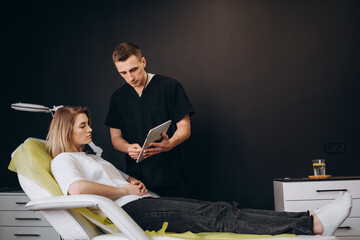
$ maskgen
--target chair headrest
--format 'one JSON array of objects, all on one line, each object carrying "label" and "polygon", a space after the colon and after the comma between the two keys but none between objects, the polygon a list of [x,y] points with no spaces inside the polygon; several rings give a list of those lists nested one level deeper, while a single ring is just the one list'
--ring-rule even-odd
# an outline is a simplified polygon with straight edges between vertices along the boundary
[{"label": "chair headrest", "polygon": [[52,176],[51,169],[51,162],[52,158],[47,151],[45,145],[45,141],[33,138],[28,138],[24,143],[19,146],[13,155],[12,159],[8,167],[9,170],[16,172],[32,181],[39,186],[49,192],[52,196],[56,196],[63,195],[61,190],[59,186]]}]

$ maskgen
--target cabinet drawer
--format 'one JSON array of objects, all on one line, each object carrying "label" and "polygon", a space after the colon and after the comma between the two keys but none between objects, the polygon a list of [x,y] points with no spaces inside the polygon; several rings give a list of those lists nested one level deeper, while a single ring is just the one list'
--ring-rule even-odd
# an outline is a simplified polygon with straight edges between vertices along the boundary
[{"label": "cabinet drawer", "polygon": [[344,223],[339,227],[343,227],[337,230],[336,229],[335,235],[338,236],[359,236],[360,239],[360,218],[349,218],[344,221]]},{"label": "cabinet drawer", "polygon": [[[334,201],[332,200],[308,200],[306,201],[285,201],[284,206],[284,211],[292,211],[297,212],[311,210],[317,209],[330,203]],[[360,217],[360,199],[353,199],[353,203],[352,210],[351,209],[350,217]]]},{"label": "cabinet drawer", "polygon": [[287,182],[283,184],[284,200],[299,200],[322,199],[335,199],[339,192],[343,190],[349,191],[353,198],[360,198],[360,180],[350,180],[348,181],[321,181],[299,182]]},{"label": "cabinet drawer", "polygon": [[17,239],[26,240],[60,240],[60,237],[54,229],[50,227],[35,227],[37,228],[31,227],[0,227],[0,239],[3,240]]},{"label": "cabinet drawer", "polygon": [[38,212],[26,211],[0,211],[0,225],[3,226],[51,226],[42,214]]},{"label": "cabinet drawer", "polygon": [[28,197],[26,196],[1,196],[0,199],[0,210],[24,210],[24,205],[25,207],[26,203],[30,201]]}]

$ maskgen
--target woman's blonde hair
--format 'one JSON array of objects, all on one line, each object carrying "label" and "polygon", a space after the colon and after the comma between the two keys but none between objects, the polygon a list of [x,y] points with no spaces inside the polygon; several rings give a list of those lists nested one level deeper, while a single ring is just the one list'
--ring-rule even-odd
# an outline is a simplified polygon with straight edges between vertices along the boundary
[{"label": "woman's blonde hair", "polygon": [[72,152],[71,143],[71,137],[76,116],[79,114],[84,113],[86,114],[89,120],[89,126],[90,124],[90,113],[86,107],[74,106],[64,106],[56,111],[50,125],[48,133],[46,138],[47,142],[46,144],[46,148],[50,154],[53,158],[59,154],[63,152]]}]

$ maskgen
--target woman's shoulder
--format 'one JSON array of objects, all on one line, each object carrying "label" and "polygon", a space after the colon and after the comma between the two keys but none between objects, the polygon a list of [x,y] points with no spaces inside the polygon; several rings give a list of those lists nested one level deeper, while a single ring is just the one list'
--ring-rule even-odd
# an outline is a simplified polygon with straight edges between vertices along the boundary
[{"label": "woman's shoulder", "polygon": [[53,159],[62,158],[64,158],[74,156],[76,156],[77,153],[75,152],[63,152],[59,154]]},{"label": "woman's shoulder", "polygon": [[81,152],[64,152],[59,154],[52,160],[52,164],[54,162],[68,160],[73,161],[78,159],[82,157],[83,156],[85,156],[85,153]]}]

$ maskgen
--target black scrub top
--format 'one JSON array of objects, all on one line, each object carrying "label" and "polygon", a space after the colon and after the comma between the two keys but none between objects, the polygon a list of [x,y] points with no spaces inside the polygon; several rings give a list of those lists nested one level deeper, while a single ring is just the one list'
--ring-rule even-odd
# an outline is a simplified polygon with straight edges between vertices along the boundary
[{"label": "black scrub top", "polygon": [[[130,85],[126,84],[119,88],[112,96],[110,102],[109,110],[105,121],[105,125],[112,128],[120,129],[124,139],[131,144],[136,143],[142,146],[149,130],[169,120],[173,120],[166,135],[168,135],[170,139],[176,130],[176,123],[180,121],[186,114],[193,115],[194,111],[192,106],[181,84],[177,81],[171,78],[159,75],[155,75],[144,90],[140,97]],[[174,186],[183,184],[184,177],[181,159],[181,143],[170,151],[161,153],[145,159],[139,163],[126,154],[126,171],[129,175],[141,180],[149,187]]]}]

